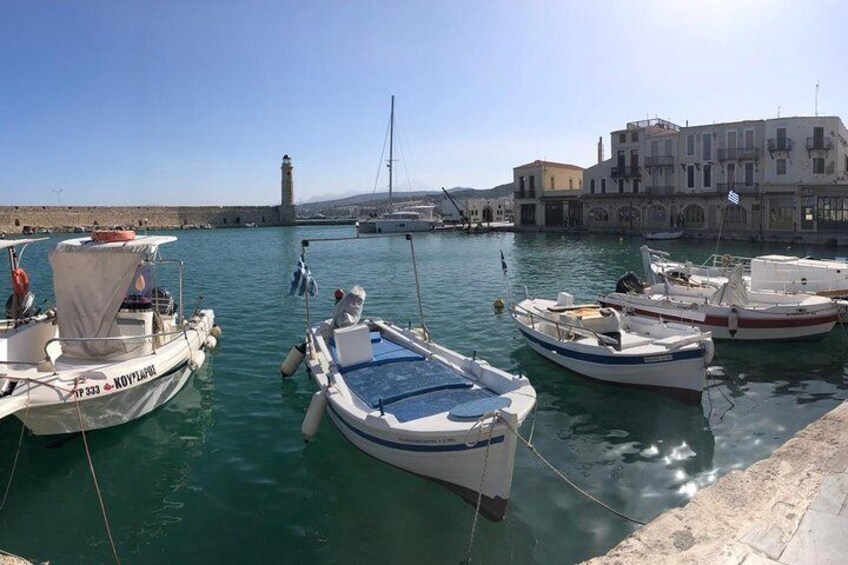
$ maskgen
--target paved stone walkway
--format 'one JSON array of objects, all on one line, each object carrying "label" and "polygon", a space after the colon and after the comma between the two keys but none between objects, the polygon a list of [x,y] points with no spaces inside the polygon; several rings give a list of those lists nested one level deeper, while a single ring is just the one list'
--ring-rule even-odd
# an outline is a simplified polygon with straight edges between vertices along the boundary
[{"label": "paved stone walkway", "polygon": [[686,506],[668,511],[624,540],[606,555],[586,562],[595,565],[662,563],[741,565],[779,564],[790,565],[811,565],[848,564],[848,402],[843,404],[800,431],[770,457],[754,464],[744,471],[732,471],[696,495]]}]

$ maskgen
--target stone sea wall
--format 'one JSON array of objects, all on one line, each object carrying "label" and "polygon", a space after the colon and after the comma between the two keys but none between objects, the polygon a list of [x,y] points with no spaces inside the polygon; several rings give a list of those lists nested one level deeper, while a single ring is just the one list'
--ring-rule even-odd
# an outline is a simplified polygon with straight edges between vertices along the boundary
[{"label": "stone sea wall", "polygon": [[138,228],[146,225],[150,228],[178,228],[182,226],[203,225],[209,224],[214,227],[241,227],[249,223],[261,226],[292,225],[294,221],[294,208],[277,206],[181,206],[177,207],[159,206],[0,206],[0,229],[10,234],[21,233],[26,226],[34,229],[47,228],[56,231],[70,231],[77,226],[87,228],[120,226]]}]

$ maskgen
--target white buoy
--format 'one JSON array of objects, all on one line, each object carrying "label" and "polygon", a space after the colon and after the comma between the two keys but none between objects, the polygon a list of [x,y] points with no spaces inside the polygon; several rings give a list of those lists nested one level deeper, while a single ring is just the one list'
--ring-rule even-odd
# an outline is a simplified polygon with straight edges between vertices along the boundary
[{"label": "white buoy", "polygon": [[216,324],[212,327],[210,331],[210,335],[216,338],[220,337],[222,333],[222,330],[220,326]]},{"label": "white buoy", "polygon": [[312,398],[302,424],[302,431],[305,441],[309,441],[317,432],[327,405],[327,397],[323,389],[316,392]]},{"label": "white buoy", "polygon": [[189,359],[188,365],[191,370],[194,371],[198,370],[202,366],[205,361],[205,354],[202,350],[198,350],[192,352]]},{"label": "white buoy", "polygon": [[208,335],[205,341],[205,345],[207,349],[214,349],[217,345],[217,340],[214,336]]},{"label": "white buoy", "polygon": [[291,376],[295,373],[303,360],[306,350],[306,343],[302,343],[297,345],[293,346],[286,358],[279,368],[283,378]]}]

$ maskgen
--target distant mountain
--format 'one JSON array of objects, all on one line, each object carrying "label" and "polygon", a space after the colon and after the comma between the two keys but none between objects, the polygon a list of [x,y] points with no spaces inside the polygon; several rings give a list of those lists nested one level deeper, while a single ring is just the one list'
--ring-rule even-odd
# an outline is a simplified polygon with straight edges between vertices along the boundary
[{"label": "distant mountain", "polygon": [[[329,200],[298,203],[298,208],[305,211],[310,210],[326,210],[334,208],[357,206],[377,206],[389,199],[388,192],[378,192],[369,194],[359,194],[347,197]],[[455,198],[496,198],[511,197],[513,193],[513,183],[508,183],[488,189],[477,189],[465,187],[455,187],[446,190]],[[393,196],[395,201],[407,201],[414,200],[438,203],[444,198],[444,193],[440,190],[437,191],[407,191],[395,192]]]}]

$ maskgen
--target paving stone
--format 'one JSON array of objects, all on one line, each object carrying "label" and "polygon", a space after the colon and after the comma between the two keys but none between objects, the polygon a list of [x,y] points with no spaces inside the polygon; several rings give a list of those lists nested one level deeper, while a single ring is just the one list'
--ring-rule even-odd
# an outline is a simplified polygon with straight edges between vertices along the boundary
[{"label": "paving stone", "polygon": [[809,508],[821,512],[834,515],[839,515],[848,497],[848,474],[841,474],[825,476],[819,489],[818,493]]},{"label": "paving stone", "polygon": [[829,463],[828,462],[827,470],[834,473],[843,473],[848,471],[848,448],[844,448],[837,451],[837,453]]},{"label": "paving stone", "polygon": [[754,553],[749,553],[745,558],[741,565],[780,565],[780,562],[759,555]]},{"label": "paving stone", "polygon": [[836,516],[810,509],[806,512],[797,531],[786,547],[780,557],[780,562],[789,565],[845,565],[848,554],[848,517]]},{"label": "paving stone", "polygon": [[784,549],[785,544],[782,540],[784,534],[783,530],[776,526],[759,521],[740,539],[751,547],[765,554],[772,559],[777,559]]}]

